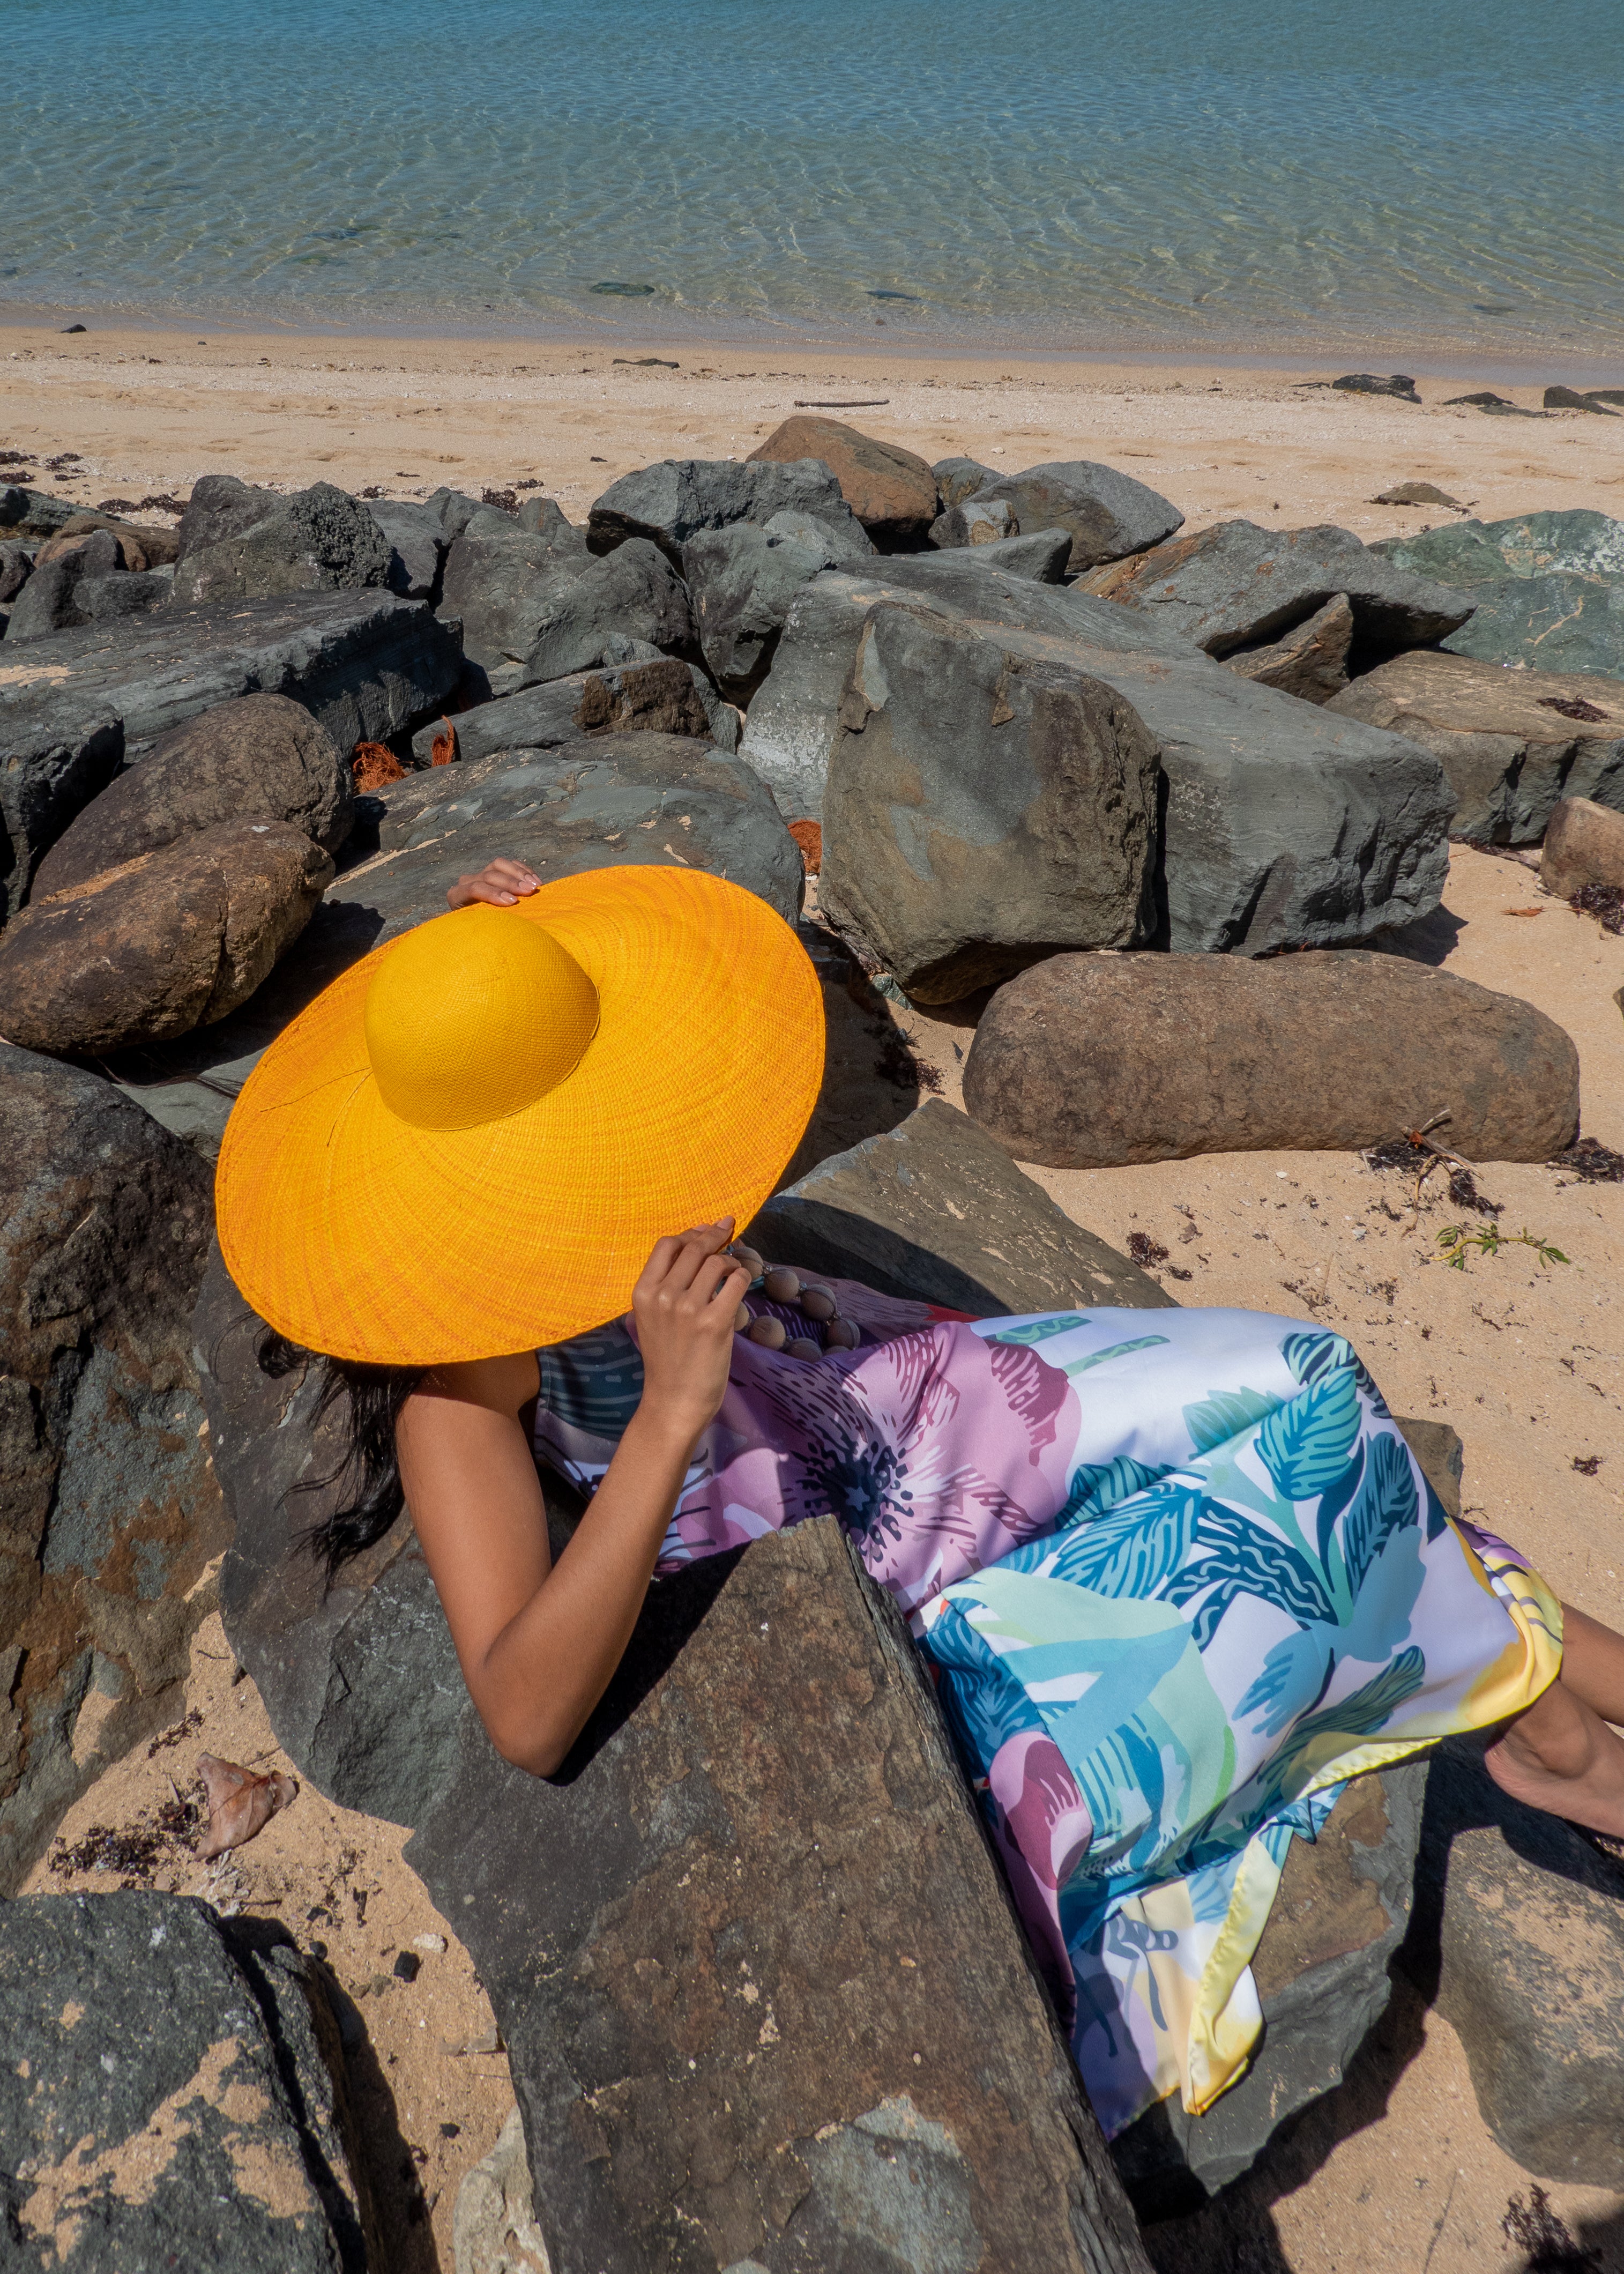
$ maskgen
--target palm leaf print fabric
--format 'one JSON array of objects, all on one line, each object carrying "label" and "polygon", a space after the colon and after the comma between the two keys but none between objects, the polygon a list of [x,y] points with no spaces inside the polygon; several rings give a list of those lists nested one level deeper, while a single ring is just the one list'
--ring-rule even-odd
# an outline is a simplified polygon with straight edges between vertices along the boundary
[{"label": "palm leaf print fabric", "polygon": [[[738,1339],[727,1394],[688,1474],[661,1556],[663,1570],[814,1515],[838,1514],[874,1576],[909,1615],[1107,2136],[1174,2090],[1199,2112],[1241,2074],[1261,2023],[1250,1969],[1292,1837],[1314,1838],[1346,1779],[1522,1710],[1555,1677],[1560,1660],[1560,1606],[1513,1548],[1445,1517],[1350,1344],[1313,1325],[1235,1310],[1111,1311],[969,1321],[834,1282],[843,1314],[863,1327],[863,1346],[808,1364]],[[624,1325],[544,1352],[538,1451],[590,1490],[601,1476],[641,1389],[641,1364]]]}]

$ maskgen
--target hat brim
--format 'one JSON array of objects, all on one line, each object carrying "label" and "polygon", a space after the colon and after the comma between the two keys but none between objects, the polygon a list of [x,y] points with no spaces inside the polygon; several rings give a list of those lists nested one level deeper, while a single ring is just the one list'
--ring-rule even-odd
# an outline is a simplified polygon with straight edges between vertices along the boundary
[{"label": "hat brim", "polygon": [[599,994],[599,1028],[572,1074],[534,1103],[503,1118],[448,1132],[414,1127],[385,1105],[369,1066],[364,1025],[365,997],[388,943],[342,975],[267,1049],[230,1113],[216,1173],[216,1218],[225,1264],[244,1296],[269,1324],[298,1345],[346,1359],[416,1367],[500,1355],[557,1342],[623,1314],[652,1245],[661,1236],[729,1216],[742,1227],[774,1189],[815,1106],[824,1064],[822,996],[809,960],[790,927],[756,896],[701,871],[640,866],[589,872],[545,885],[503,914],[544,925],[582,964]]}]

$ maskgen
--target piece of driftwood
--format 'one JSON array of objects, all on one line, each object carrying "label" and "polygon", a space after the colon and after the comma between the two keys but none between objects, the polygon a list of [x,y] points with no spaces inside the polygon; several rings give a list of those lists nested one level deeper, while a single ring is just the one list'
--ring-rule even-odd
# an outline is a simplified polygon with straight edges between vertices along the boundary
[{"label": "piece of driftwood", "polygon": [[1149,2274],[1136,2225],[1019,1931],[919,1656],[893,1604],[864,1575],[835,1519],[826,1517],[657,1584],[617,1679],[560,1779],[541,1784],[503,1766],[471,1727],[451,1786],[409,1845],[408,1858],[466,1938],[502,2025],[529,2139],[536,2215],[557,2274]]}]

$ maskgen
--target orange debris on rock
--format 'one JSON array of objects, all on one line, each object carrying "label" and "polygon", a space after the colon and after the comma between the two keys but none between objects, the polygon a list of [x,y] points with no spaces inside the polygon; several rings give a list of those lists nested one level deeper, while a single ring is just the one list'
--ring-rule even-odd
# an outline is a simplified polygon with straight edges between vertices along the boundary
[{"label": "orange debris on rock", "polygon": [[387,784],[405,779],[406,769],[386,745],[374,742],[363,742],[357,745],[352,754],[351,764],[356,790],[365,793],[375,790]]},{"label": "orange debris on rock", "polygon": [[441,728],[434,736],[432,747],[432,765],[436,767],[455,762],[458,756],[457,740],[455,727],[449,718],[442,718]]},{"label": "orange debris on rock", "polygon": [[801,851],[804,868],[808,876],[816,877],[821,872],[822,835],[821,823],[808,819],[800,819],[789,824],[789,832]]}]

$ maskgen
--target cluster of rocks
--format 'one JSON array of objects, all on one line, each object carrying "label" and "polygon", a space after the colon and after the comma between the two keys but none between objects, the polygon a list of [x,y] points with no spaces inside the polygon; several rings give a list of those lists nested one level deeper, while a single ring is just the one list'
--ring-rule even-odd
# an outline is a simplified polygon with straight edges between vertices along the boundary
[{"label": "cluster of rocks", "polygon": [[[472,1946],[513,2057],[540,2221],[558,2270],[690,2263],[790,2274],[835,2263],[1144,2269],[1122,2182],[1147,2211],[1223,2183],[1295,2106],[1331,2085],[1382,2002],[1421,1834],[1418,1773],[1393,1773],[1304,1864],[1259,1964],[1271,2048],[1247,2082],[1197,2124],[1161,2113],[1107,2157],[1085,2110],[933,1706],[891,1613],[823,1526],[662,1583],[570,1774],[544,1788],[501,1765],[477,1727],[409,1519],[327,1594],[290,1543],[287,1489],[333,1465],[312,1383],[270,1384],[253,1364],[255,1327],[213,1254],[207,1157],[257,1056],[326,983],[369,949],[439,913],[456,877],[515,854],[546,880],[628,861],[704,867],[799,916],[808,838],[822,834],[821,907],[863,969],[929,1003],[984,990],[959,1114],[939,1103],[816,1168],[768,1205],[751,1236],[775,1260],[981,1314],[1171,1300],[1154,1280],[1065,1218],[1011,1159],[1096,1165],[1253,1146],[1362,1147],[1441,1115],[1465,1158],[1549,1159],[1577,1130],[1577,1063],[1566,1035],[1526,1005],[1372,948],[1439,905],[1451,840],[1545,846],[1548,890],[1624,885],[1624,668],[1605,641],[1624,618],[1624,525],[1580,513],[1448,529],[1374,548],[1333,527],[1273,534],[1237,521],[1187,536],[1167,500],[1104,465],[935,465],[825,418],[793,418],[747,462],[668,462],[616,480],[576,527],[544,495],[512,511],[445,490],[419,501],[200,479],[173,531],[0,491],[0,1894],[14,1889],[66,1804],[171,1708],[192,1630],[222,1593],[230,1636],[299,1772],[333,1798],[414,1827],[411,1858]],[[136,2087],[54,2083],[19,2115],[40,2263],[75,2220],[124,2218],[67,2134],[114,2169],[129,2137],[173,2145],[124,2250],[159,2252],[171,2185],[214,2188],[214,2164],[289,2174],[207,2247],[298,2264],[361,2265],[370,2215],[350,2171],[321,1983],[184,1904],[150,1933],[185,1940],[218,2010]],[[32,1981],[50,1965],[158,1984],[94,1906],[0,1909],[0,2003],[49,2036]],[[61,2044],[28,2056],[41,2075],[78,2075]],[[821,1839],[806,1855],[809,1763]]]}]

